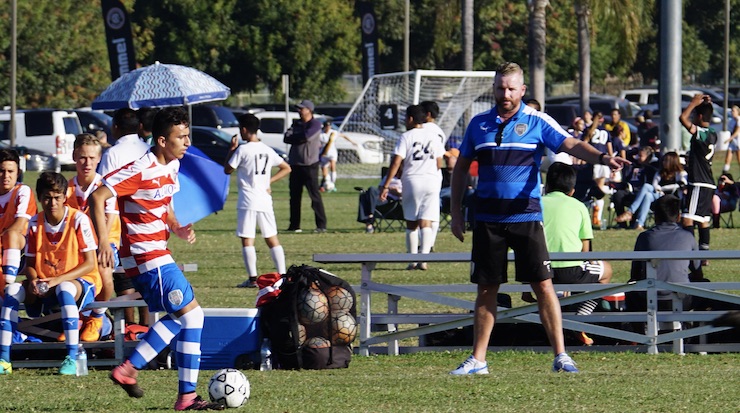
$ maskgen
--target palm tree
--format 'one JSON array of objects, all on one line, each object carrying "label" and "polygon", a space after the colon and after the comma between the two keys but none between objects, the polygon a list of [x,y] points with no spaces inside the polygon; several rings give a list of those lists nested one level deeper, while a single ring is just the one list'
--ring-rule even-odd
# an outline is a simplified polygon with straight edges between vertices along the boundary
[{"label": "palm tree", "polygon": [[546,50],[546,8],[549,4],[549,0],[529,0],[529,27],[530,31],[529,38],[529,64],[531,95],[544,106],[545,98],[545,72]]},{"label": "palm tree", "polygon": [[579,93],[581,97],[580,103],[582,111],[589,107],[590,81],[590,50],[591,46],[589,22],[593,16],[593,21],[598,21],[600,31],[617,33],[623,41],[617,44],[613,51],[619,60],[626,61],[629,65],[633,64],[636,58],[641,28],[650,26],[650,14],[654,7],[654,0],[637,1],[633,0],[615,0],[606,2],[599,0],[574,0],[574,7],[577,19],[579,58]]}]

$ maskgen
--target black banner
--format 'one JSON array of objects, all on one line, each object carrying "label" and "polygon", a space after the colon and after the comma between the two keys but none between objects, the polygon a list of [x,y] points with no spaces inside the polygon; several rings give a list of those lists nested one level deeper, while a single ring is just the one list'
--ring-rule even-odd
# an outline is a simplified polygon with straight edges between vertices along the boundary
[{"label": "black banner", "polygon": [[362,66],[363,84],[366,84],[369,79],[376,74],[378,46],[378,40],[377,27],[373,4],[367,1],[357,3],[357,8],[361,23],[363,64]]},{"label": "black banner", "polygon": [[125,8],[121,2],[117,0],[101,0],[103,18],[105,27],[106,41],[108,49],[112,80],[114,81],[122,75],[130,71],[135,69],[136,62],[130,22]]}]

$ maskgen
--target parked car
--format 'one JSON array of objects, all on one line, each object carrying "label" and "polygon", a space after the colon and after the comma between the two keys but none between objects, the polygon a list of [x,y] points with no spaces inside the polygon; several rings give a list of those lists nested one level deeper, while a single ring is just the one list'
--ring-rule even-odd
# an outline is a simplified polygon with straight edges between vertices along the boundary
[{"label": "parked car", "polygon": [[[353,132],[341,132],[358,145],[355,146],[346,139],[340,138],[335,141],[338,154],[338,163],[357,163],[374,164],[383,162],[383,156],[382,147],[384,139],[379,136],[365,133]],[[270,147],[282,149],[289,153],[289,145],[283,142],[284,134],[286,127],[286,111],[262,111],[254,114],[260,121],[260,129],[257,136]],[[300,118],[297,112],[287,112],[287,125]],[[317,113],[315,117],[323,123],[327,118]]]},{"label": "parked car", "polygon": [[[710,124],[715,130],[722,130],[723,117],[722,114],[724,109],[715,103],[713,103],[713,114],[711,119]],[[656,104],[644,105],[642,110],[637,115],[643,115],[645,111],[650,110],[652,111],[652,119],[654,123],[659,123],[660,117],[660,107]],[[684,110],[688,105],[690,101],[681,101],[681,110]],[[728,109],[728,115],[731,119],[731,115]]]},{"label": "parked car", "polygon": [[[74,165],[72,157],[73,146],[76,135],[83,132],[77,114],[73,111],[49,109],[34,109],[32,110],[20,110],[16,112],[15,145],[39,150],[56,156],[63,167]],[[0,141],[10,144],[9,128],[11,111],[0,111]]]},{"label": "parked car", "polygon": [[[221,129],[199,126],[192,126],[191,132],[192,145],[200,150],[215,162],[222,164],[226,161],[231,143],[232,136]],[[281,157],[287,161],[287,153],[277,148],[273,148]],[[241,141],[242,145],[245,142]]]},{"label": "parked car", "polygon": [[206,126],[221,129],[231,136],[239,133],[239,126],[238,121],[232,110],[226,107],[215,105],[203,104],[192,106],[192,120],[191,122],[193,126]]},{"label": "parked car", "polygon": [[566,130],[573,128],[573,122],[576,117],[580,116],[579,111],[579,104],[564,103],[562,104],[547,104],[544,111],[559,123]]},{"label": "parked car", "polygon": [[83,109],[75,109],[74,112],[78,115],[83,132],[93,134],[98,130],[103,130],[109,138],[112,136],[112,128],[113,118],[109,115],[101,111],[95,111]]},{"label": "parked car", "polygon": [[39,150],[22,146],[11,146],[4,142],[0,142],[0,149],[13,149],[19,154],[21,171],[34,171],[39,172],[46,171],[61,172],[61,165],[58,159],[53,154]]},{"label": "parked car", "polygon": [[[620,97],[628,100],[641,106],[650,105],[658,105],[660,102],[658,88],[639,88],[635,89],[624,90],[620,92]],[[681,98],[682,102],[689,102],[695,95],[700,93],[709,95],[712,99],[713,103],[720,105],[723,103],[724,95],[721,93],[709,88],[686,86],[681,91]]]}]

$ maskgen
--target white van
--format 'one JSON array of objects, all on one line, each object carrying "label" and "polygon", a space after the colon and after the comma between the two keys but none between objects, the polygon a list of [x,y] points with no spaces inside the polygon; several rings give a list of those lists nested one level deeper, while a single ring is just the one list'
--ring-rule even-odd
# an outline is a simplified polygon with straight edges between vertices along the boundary
[{"label": "white van", "polygon": [[[72,156],[74,142],[76,135],[83,132],[77,114],[72,111],[45,109],[38,110],[20,110],[16,112],[16,124],[15,145],[40,150],[56,156],[62,166],[74,164]],[[0,111],[0,141],[10,144],[10,111]]]},{"label": "white van", "polygon": [[[659,105],[659,93],[657,88],[638,88],[636,89],[625,90],[621,91],[619,97],[627,100],[641,106],[648,105]],[[688,102],[698,93],[703,93],[702,91],[694,89],[682,89],[681,94],[681,100]],[[719,103],[718,101],[713,103]]]},{"label": "white van", "polygon": [[[353,132],[341,132],[358,145],[353,145],[345,139],[338,138],[335,142],[339,157],[338,163],[355,163],[372,164],[383,163],[384,159],[382,149],[383,138],[375,135]],[[260,128],[257,135],[262,142],[269,146],[289,152],[289,145],[283,142],[284,134],[286,127],[286,111],[262,111],[254,114],[260,121]],[[287,112],[288,127],[299,118],[298,112]],[[315,114],[316,118],[322,122],[326,119],[319,114]]]}]

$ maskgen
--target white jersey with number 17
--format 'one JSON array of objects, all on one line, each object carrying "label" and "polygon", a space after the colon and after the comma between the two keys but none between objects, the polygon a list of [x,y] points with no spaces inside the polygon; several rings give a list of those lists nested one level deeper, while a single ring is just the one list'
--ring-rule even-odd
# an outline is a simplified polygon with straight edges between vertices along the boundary
[{"label": "white jersey with number 17", "polygon": [[229,165],[237,171],[238,185],[238,196],[237,209],[247,209],[257,211],[273,211],[272,197],[269,192],[272,167],[280,165],[284,160],[272,148],[261,142],[249,142],[239,146],[229,160]]}]

